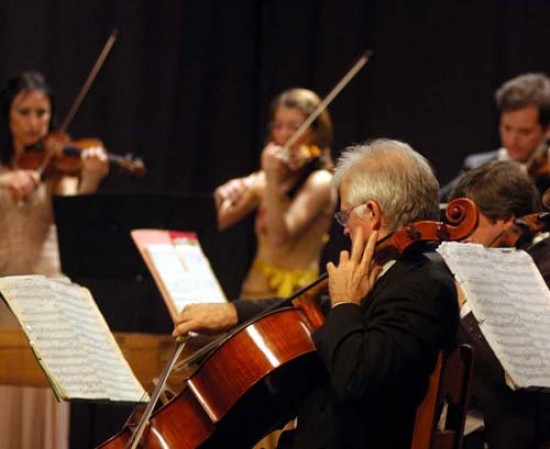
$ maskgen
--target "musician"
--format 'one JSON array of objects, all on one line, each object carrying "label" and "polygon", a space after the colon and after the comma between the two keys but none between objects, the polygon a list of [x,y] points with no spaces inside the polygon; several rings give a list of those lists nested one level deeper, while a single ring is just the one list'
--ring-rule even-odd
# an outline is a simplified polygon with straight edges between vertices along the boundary
[{"label": "musician", "polygon": [[319,97],[312,91],[295,87],[282,93],[272,101],[269,113],[269,137],[261,156],[261,170],[243,178],[230,180],[215,190],[219,228],[223,230],[241,220],[251,212],[255,212],[255,232],[257,240],[257,251],[250,269],[242,285],[241,298],[254,299],[277,296],[284,297],[317,278],[321,251],[325,243],[336,203],[336,199],[330,188],[332,163],[329,146],[332,140],[332,125],[328,112],[324,110],[287,151],[282,150],[285,144],[320,103]]},{"label": "musician", "polygon": [[[476,321],[460,294],[462,319],[460,329],[462,338],[476,348],[476,360],[472,387],[475,407],[482,411],[485,425],[484,438],[490,449],[512,449],[550,447],[550,395],[519,390],[513,391],[507,386],[503,368],[480,331]],[[478,228],[467,241],[481,244],[487,247],[498,246],[504,234],[510,231],[516,218],[540,211],[540,205],[537,190],[521,165],[512,161],[489,161],[465,174],[452,191],[451,198],[468,197],[477,204],[480,214],[480,222]],[[532,257],[548,285],[550,286],[550,240],[547,234],[536,235],[524,248]]]},{"label": "musician", "polygon": [[[340,210],[335,216],[352,242],[352,251],[341,251],[339,263],[328,263],[330,308],[323,326],[314,333],[314,342],[326,369],[326,379],[304,402],[298,414],[297,426],[292,447],[304,449],[313,448],[410,448],[416,408],[426,392],[428,378],[434,367],[438,351],[450,348],[454,341],[458,323],[458,309],[453,277],[430,245],[419,243],[410,248],[397,260],[389,260],[381,266],[373,266],[374,244],[411,221],[438,219],[438,184],[426,160],[405,143],[391,140],[376,140],[371,143],[348,148],[339,161],[333,183],[340,191]],[[271,301],[240,301],[224,304],[198,304],[187,306],[177,318],[174,335],[184,335],[191,331],[208,332],[224,330],[249,318]]]},{"label": "musician", "polygon": [[[79,177],[56,174],[42,179],[38,171],[20,167],[26,149],[37,144],[53,129],[55,106],[51,90],[42,74],[35,72],[25,72],[8,80],[0,94],[0,229],[0,275],[43,274],[49,276],[59,276],[61,272],[51,198],[53,194],[93,193],[101,181],[108,171],[107,159],[103,148],[90,148],[82,151],[82,168]],[[68,446],[68,405],[57,403],[50,389],[5,387],[0,386],[0,439],[3,445],[21,449],[61,449]],[[4,303],[0,300],[0,326],[19,326]]]},{"label": "musician", "polygon": [[550,79],[543,73],[526,73],[518,76],[504,83],[496,92],[495,97],[497,109],[500,115],[499,126],[499,134],[502,147],[496,150],[482,153],[471,154],[464,159],[462,171],[456,178],[441,188],[440,193],[440,200],[445,201],[453,188],[464,173],[490,160],[513,160],[529,166],[540,151],[547,151],[546,139],[550,137]]}]

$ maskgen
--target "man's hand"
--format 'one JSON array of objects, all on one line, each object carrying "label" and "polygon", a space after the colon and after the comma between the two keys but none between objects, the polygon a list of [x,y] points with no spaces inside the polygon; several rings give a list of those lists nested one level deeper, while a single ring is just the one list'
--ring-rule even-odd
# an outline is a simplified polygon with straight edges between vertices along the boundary
[{"label": "man's hand", "polygon": [[175,337],[187,335],[191,331],[208,335],[222,332],[229,329],[238,323],[238,319],[236,309],[234,305],[230,303],[204,303],[202,304],[190,304],[185,307],[176,318],[175,323],[175,328],[172,334]]},{"label": "man's hand", "polygon": [[341,303],[351,302],[359,305],[362,299],[371,291],[375,281],[382,268],[374,265],[373,256],[378,234],[377,231],[373,231],[365,247],[363,229],[358,227],[352,239],[352,244],[351,257],[348,251],[341,251],[338,267],[331,262],[327,263],[327,269],[329,276],[329,292],[332,306]]}]

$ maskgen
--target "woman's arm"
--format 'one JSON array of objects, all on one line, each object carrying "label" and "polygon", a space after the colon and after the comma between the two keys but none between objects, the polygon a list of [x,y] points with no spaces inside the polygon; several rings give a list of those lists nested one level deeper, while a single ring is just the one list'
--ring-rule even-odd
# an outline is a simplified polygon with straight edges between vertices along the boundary
[{"label": "woman's arm", "polygon": [[231,226],[242,219],[258,206],[265,186],[265,175],[261,172],[256,172],[246,177],[231,180],[221,185],[215,190],[214,195],[217,210],[218,226],[218,230],[223,230]]}]

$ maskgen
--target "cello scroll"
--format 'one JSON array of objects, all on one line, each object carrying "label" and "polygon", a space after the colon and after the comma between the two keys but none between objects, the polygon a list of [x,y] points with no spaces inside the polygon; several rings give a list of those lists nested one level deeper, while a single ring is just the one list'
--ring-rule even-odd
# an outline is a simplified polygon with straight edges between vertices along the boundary
[{"label": "cello scroll", "polygon": [[409,224],[389,235],[380,241],[377,245],[375,252],[375,260],[380,264],[389,259],[396,258],[412,244],[419,241],[457,241],[465,239],[473,233],[477,227],[479,220],[479,214],[477,208],[473,202],[466,198],[458,198],[448,203],[446,210],[446,217],[449,223],[445,223],[432,221],[421,221]]}]

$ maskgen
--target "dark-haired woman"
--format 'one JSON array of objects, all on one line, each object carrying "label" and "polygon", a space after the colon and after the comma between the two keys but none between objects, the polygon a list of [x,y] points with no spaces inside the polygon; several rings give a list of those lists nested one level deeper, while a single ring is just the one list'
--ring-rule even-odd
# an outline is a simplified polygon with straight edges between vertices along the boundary
[{"label": "dark-haired woman", "polygon": [[[83,150],[81,170],[77,177],[55,174],[42,179],[38,171],[22,166],[24,155],[28,148],[38,145],[49,132],[53,130],[54,102],[51,91],[43,75],[36,72],[25,72],[8,80],[0,95],[0,230],[0,275],[41,274],[54,277],[61,274],[51,197],[55,194],[63,195],[95,192],[101,180],[108,172],[108,161],[103,148],[95,147]],[[53,394],[49,389],[25,387],[2,387],[0,389],[0,439],[2,446],[23,449],[65,449],[68,445],[68,405],[57,403]],[[0,300],[0,326],[6,328],[19,326],[7,308]]]}]

